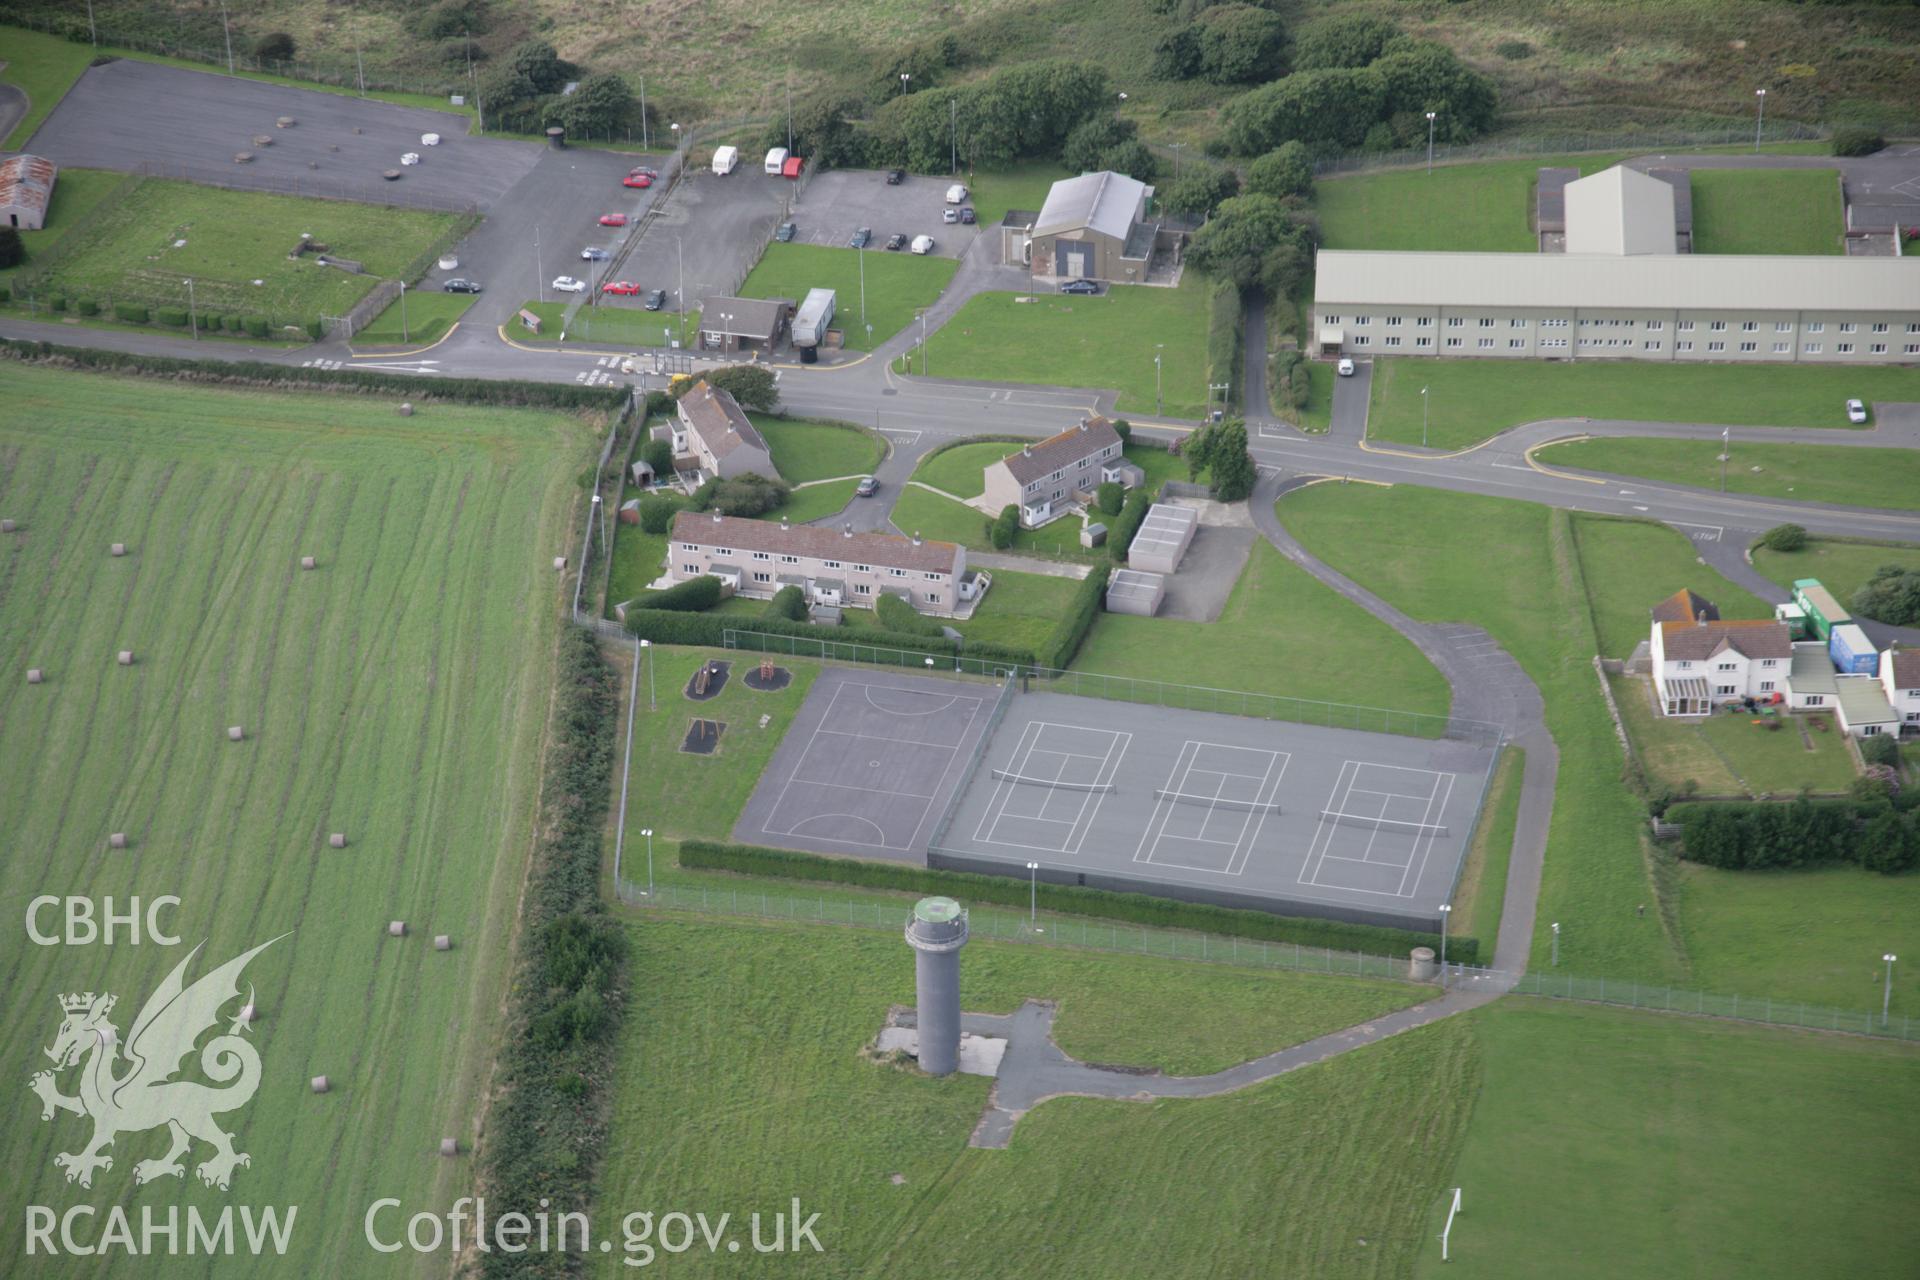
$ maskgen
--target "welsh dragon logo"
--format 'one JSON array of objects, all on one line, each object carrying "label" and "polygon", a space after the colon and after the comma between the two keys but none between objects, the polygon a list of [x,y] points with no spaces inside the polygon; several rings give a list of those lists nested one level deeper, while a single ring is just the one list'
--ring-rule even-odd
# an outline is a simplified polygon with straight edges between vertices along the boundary
[{"label": "welsh dragon logo", "polygon": [[[184,1177],[182,1158],[196,1138],[215,1150],[195,1171],[204,1184],[226,1190],[235,1167],[251,1164],[249,1155],[235,1150],[232,1135],[219,1128],[214,1116],[245,1106],[257,1090],[262,1073],[258,1053],[242,1036],[246,1025],[238,1015],[199,1051],[200,1070],[221,1088],[174,1078],[204,1032],[218,1024],[222,1007],[239,996],[238,980],[244,967],[278,937],[243,954],[186,986],[182,975],[201,949],[198,945],[172,971],[143,1006],[122,1046],[116,1027],[108,1020],[118,997],[90,992],[59,997],[64,1018],[53,1046],[44,1051],[55,1067],[34,1074],[29,1087],[43,1100],[42,1120],[52,1120],[58,1110],[93,1119],[93,1138],[79,1151],[53,1157],[70,1182],[89,1188],[96,1170],[112,1168],[112,1157],[106,1153],[119,1135],[166,1126],[171,1144],[164,1157],[138,1161],[134,1180],[143,1184],[165,1176]],[[60,1093],[54,1073],[80,1066],[77,1096]]]}]

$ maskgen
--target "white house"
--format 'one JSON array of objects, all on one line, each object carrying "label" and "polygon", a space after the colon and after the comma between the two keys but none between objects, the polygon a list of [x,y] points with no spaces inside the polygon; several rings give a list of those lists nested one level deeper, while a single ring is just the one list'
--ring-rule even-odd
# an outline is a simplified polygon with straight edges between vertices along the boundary
[{"label": "white house", "polygon": [[672,445],[675,456],[692,459],[708,477],[727,478],[752,473],[771,479],[778,478],[767,443],[729,392],[713,388],[703,379],[685,393],[677,403],[677,418],[672,431]]},{"label": "white house", "polygon": [[1879,678],[1889,705],[1898,716],[1903,731],[1920,733],[1920,650],[1891,649],[1882,653]]},{"label": "white house", "polygon": [[1872,737],[1886,733],[1897,734],[1901,723],[1899,715],[1891,708],[1877,677],[1862,675],[1839,675],[1837,679],[1836,717],[1842,730],[1856,737]]},{"label": "white house", "polygon": [[1662,709],[1665,715],[1706,715],[1718,704],[1746,697],[1769,698],[1778,691],[1784,698],[1787,677],[1795,654],[1788,625],[1778,621],[1699,621],[1692,622],[1657,622],[1652,625],[1650,640],[1652,673]]}]

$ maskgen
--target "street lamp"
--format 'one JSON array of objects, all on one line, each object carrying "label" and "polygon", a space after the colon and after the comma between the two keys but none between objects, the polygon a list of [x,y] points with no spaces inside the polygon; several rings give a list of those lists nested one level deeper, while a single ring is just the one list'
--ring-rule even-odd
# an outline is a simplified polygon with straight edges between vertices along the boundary
[{"label": "street lamp", "polygon": [[1035,861],[1027,861],[1026,866],[1030,873],[1030,929],[1035,932],[1039,931],[1037,924],[1037,872],[1039,868],[1039,863]]},{"label": "street lamp", "polygon": [[535,239],[536,267],[536,282],[537,300],[544,303],[544,273],[541,265],[540,244],[540,231],[536,226]]},{"label": "street lamp", "polygon": [[1430,177],[1433,168],[1434,152],[1435,125],[1437,112],[1429,111],[1425,113],[1429,128],[1427,167],[1427,172]]},{"label": "street lamp", "polygon": [[190,335],[197,340],[197,314],[194,301],[193,278],[187,278],[184,280],[189,296],[190,326]]},{"label": "street lamp", "polygon": [[1559,947],[1560,925],[1557,921],[1551,924],[1552,938],[1552,965],[1557,967],[1559,956]]},{"label": "street lamp", "polygon": [[1727,465],[1730,459],[1730,427],[1723,429],[1723,449],[1719,460],[1721,464],[1720,473],[1720,491],[1724,494],[1726,490],[1726,481]]},{"label": "street lamp", "polygon": [[1422,447],[1427,447],[1428,441],[1428,425],[1429,421],[1428,404],[1428,388],[1423,386],[1421,390],[1423,414]]},{"label": "street lamp", "polygon": [[1180,166],[1181,152],[1185,143],[1175,142],[1171,144],[1174,153],[1175,165],[1175,182],[1178,183]]},{"label": "street lamp", "polygon": [[406,299],[407,285],[403,279],[400,284],[400,302],[402,315],[403,333],[403,345],[410,341],[409,331],[407,319]]},{"label": "street lamp", "polygon": [[920,344],[922,355],[922,366],[921,373],[923,377],[927,376],[927,348],[926,311],[922,309],[919,316],[921,323],[921,335]]},{"label": "street lamp", "polygon": [[647,651],[647,665],[649,680],[649,712],[656,710],[654,675],[654,669],[651,654],[652,642],[647,639],[641,639],[639,643],[642,649]]},{"label": "street lamp", "polygon": [[1882,956],[1886,966],[1885,975],[1885,983],[1883,993],[1883,1013],[1882,1022],[1883,1028],[1887,1026],[1889,1017],[1892,967],[1898,957],[1893,953],[1887,953]]},{"label": "street lamp", "polygon": [[720,313],[723,323],[723,352],[731,352],[731,339],[730,326],[733,316],[728,313]]},{"label": "street lamp", "polygon": [[1757,110],[1756,131],[1754,148],[1756,152],[1760,150],[1764,121],[1764,106],[1768,89],[1761,88],[1756,90]]},{"label": "street lamp", "polygon": [[902,87],[901,91],[903,96],[908,92],[908,83],[910,79],[910,73],[900,73],[899,77]]},{"label": "street lamp", "polygon": [[1162,392],[1162,354],[1164,343],[1156,344],[1156,353],[1154,357],[1154,361],[1156,372],[1156,416],[1164,416],[1164,410]]},{"label": "street lamp", "polygon": [[647,842],[648,860],[648,874],[646,894],[650,899],[653,895],[654,887],[653,862],[653,853],[652,838],[654,833],[650,827],[641,831]]},{"label": "street lamp", "polygon": [[1446,949],[1449,919],[1452,908],[1451,904],[1442,904],[1438,908],[1441,915],[1440,954],[1440,968],[1442,985],[1446,985]]}]

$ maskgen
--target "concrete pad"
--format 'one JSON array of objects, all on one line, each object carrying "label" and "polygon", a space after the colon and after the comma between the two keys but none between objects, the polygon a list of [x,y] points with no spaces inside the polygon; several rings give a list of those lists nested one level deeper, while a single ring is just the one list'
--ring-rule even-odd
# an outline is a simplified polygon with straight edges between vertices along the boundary
[{"label": "concrete pad", "polygon": [[[997,1076],[1008,1045],[1006,1038],[962,1033],[958,1054],[958,1070],[962,1073],[992,1078]],[[877,1043],[878,1049],[884,1053],[899,1051],[918,1058],[918,1037],[916,1028],[888,1026],[880,1031]]]}]

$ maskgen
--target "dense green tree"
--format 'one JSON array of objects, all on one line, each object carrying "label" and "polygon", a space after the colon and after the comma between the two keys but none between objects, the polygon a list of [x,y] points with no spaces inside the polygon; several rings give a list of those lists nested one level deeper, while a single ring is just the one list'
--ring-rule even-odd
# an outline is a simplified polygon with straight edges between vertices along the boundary
[{"label": "dense green tree", "polygon": [[1196,21],[1202,75],[1212,82],[1226,84],[1257,83],[1285,76],[1290,42],[1284,22],[1274,12],[1243,3],[1220,4],[1203,11]]},{"label": "dense green tree", "polygon": [[1385,96],[1381,78],[1373,68],[1355,70],[1335,69],[1299,72],[1228,101],[1222,112],[1225,139],[1232,152],[1245,155],[1261,155],[1293,139],[1314,146],[1358,147],[1371,126],[1382,117]]},{"label": "dense green tree", "polygon": [[1379,58],[1390,41],[1400,34],[1398,27],[1388,19],[1364,13],[1348,13],[1322,18],[1307,25],[1300,33],[1293,57],[1295,70],[1350,69],[1365,67]]},{"label": "dense green tree", "polygon": [[576,70],[573,65],[560,59],[554,47],[545,41],[531,39],[514,46],[502,64],[522,76],[532,85],[536,94],[544,95],[558,92]]},{"label": "dense green tree", "polygon": [[1100,512],[1109,517],[1118,515],[1123,508],[1125,496],[1125,487],[1117,481],[1106,481],[1097,486],[1095,505]]},{"label": "dense green tree", "polygon": [[259,37],[254,46],[255,57],[263,64],[277,65],[292,61],[296,53],[296,42],[290,34],[283,32],[275,32]]},{"label": "dense green tree", "polygon": [[1759,540],[1760,545],[1772,550],[1783,552],[1795,552],[1804,548],[1807,541],[1807,530],[1798,524],[1788,523],[1772,527],[1764,533]]},{"label": "dense green tree", "polygon": [[1856,592],[1851,603],[1854,612],[1864,617],[1897,626],[1920,625],[1920,570],[1909,570],[1899,565],[1889,564],[1876,569],[1871,579]]},{"label": "dense green tree", "polygon": [[1217,433],[1210,450],[1210,473],[1213,497],[1222,502],[1235,502],[1244,500],[1250,496],[1257,481],[1257,471],[1248,449],[1248,439],[1244,421],[1229,420],[1215,425],[1213,430]]},{"label": "dense green tree", "polygon": [[1247,193],[1282,198],[1291,196],[1310,198],[1314,187],[1313,161],[1308,149],[1302,142],[1290,141],[1258,158],[1249,166],[1246,187]]},{"label": "dense green tree", "polygon": [[1423,126],[1426,111],[1436,112],[1437,138],[1461,143],[1483,133],[1493,125],[1497,99],[1491,80],[1463,64],[1449,48],[1433,42],[1404,40],[1396,42],[1368,70],[1380,78],[1382,96],[1381,117],[1405,116]]},{"label": "dense green tree", "polygon": [[[853,121],[863,114],[864,106],[858,99],[823,91],[795,98],[792,122],[793,149],[816,167],[856,168],[866,163],[866,147],[863,139],[855,130]],[[787,146],[787,120],[784,113],[775,113],[762,140],[765,148]]]},{"label": "dense green tree", "polygon": [[1161,207],[1168,212],[1206,216],[1223,202],[1235,196],[1239,188],[1239,178],[1230,170],[1206,164],[1193,164],[1158,197]]},{"label": "dense green tree", "polygon": [[639,526],[643,532],[653,535],[665,534],[670,529],[673,519],[679,508],[676,503],[660,495],[649,494],[641,498],[639,509]]},{"label": "dense green tree", "polygon": [[1193,234],[1186,257],[1189,263],[1213,276],[1248,283],[1260,279],[1267,255],[1283,248],[1293,253],[1304,239],[1286,207],[1272,196],[1246,195],[1223,201],[1207,224]]},{"label": "dense green tree", "polygon": [[800,586],[790,584],[779,589],[769,601],[765,612],[768,617],[797,622],[806,622],[809,616],[804,591]]},{"label": "dense green tree", "polygon": [[762,412],[776,412],[779,406],[778,389],[773,371],[758,365],[733,365],[710,371],[704,376],[707,383],[716,389],[726,391],[745,409]]},{"label": "dense green tree", "polygon": [[572,136],[606,137],[630,122],[636,104],[633,94],[622,77],[612,73],[599,73],[585,77],[572,95],[552,100],[546,117],[549,123],[564,126]]},{"label": "dense green tree", "polygon": [[19,265],[25,258],[24,242],[18,230],[10,226],[0,227],[0,269],[11,268]]}]

